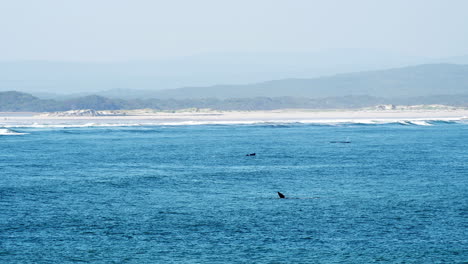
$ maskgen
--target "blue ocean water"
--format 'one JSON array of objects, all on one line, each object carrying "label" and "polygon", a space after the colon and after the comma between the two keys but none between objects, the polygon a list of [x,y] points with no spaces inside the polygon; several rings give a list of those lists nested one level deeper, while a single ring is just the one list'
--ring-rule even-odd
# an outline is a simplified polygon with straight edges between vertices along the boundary
[{"label": "blue ocean water", "polygon": [[[293,124],[222,125],[67,128],[21,128],[16,131],[29,134],[0,137],[0,263],[333,263],[467,263],[468,256],[468,124],[436,123],[431,126],[392,124],[368,125],[343,124],[338,126]],[[288,199],[278,199],[277,191],[284,193]],[[346,144],[329,141],[352,141]],[[254,152],[258,154],[252,157],[244,156]]]}]

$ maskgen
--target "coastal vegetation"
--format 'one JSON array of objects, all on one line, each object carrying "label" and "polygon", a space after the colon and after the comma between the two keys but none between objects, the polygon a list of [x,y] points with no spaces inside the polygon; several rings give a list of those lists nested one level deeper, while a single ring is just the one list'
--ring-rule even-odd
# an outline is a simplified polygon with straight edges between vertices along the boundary
[{"label": "coastal vegetation", "polygon": [[290,109],[354,109],[387,104],[407,105],[438,104],[460,107],[468,107],[468,94],[399,98],[385,98],[369,96],[348,96],[316,98],[290,97],[268,97],[234,98],[223,99],[215,98],[185,99],[160,99],[156,98],[148,99],[127,99],[109,98],[101,96],[93,95],[61,100],[53,99],[41,99],[30,94],[14,91],[0,92],[0,111],[5,112],[40,112],[63,111],[82,109],[107,110],[136,109],[141,109],[146,108],[160,110],[174,110],[192,108],[207,108],[215,110],[257,110]]}]

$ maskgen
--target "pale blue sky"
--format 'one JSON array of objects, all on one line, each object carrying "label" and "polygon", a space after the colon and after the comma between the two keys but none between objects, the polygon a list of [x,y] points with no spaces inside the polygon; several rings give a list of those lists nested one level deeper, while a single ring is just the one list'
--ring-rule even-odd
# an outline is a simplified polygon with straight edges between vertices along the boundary
[{"label": "pale blue sky", "polygon": [[0,0],[0,60],[118,61],[123,60],[149,60],[209,53],[264,52],[317,52],[336,49],[371,49],[412,56],[437,57],[468,55],[468,1],[462,0],[295,0],[170,0],[165,1],[149,0]]}]

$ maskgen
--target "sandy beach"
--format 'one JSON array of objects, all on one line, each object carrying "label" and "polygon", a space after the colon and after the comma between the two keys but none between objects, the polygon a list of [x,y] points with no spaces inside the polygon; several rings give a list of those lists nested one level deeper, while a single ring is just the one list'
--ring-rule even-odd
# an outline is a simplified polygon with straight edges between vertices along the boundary
[{"label": "sandy beach", "polygon": [[48,126],[52,127],[71,126],[108,126],[141,125],[180,125],[203,124],[231,124],[274,123],[374,123],[435,121],[439,120],[444,121],[456,121],[468,119],[468,110],[462,109],[460,110],[391,110],[379,111],[361,110],[357,111],[343,110],[318,111],[310,110],[285,110],[263,111],[233,111],[221,112],[217,111],[201,112],[187,112],[169,113],[163,112],[159,113],[124,115],[94,116],[49,116],[43,113],[0,113],[0,127],[35,127]]}]

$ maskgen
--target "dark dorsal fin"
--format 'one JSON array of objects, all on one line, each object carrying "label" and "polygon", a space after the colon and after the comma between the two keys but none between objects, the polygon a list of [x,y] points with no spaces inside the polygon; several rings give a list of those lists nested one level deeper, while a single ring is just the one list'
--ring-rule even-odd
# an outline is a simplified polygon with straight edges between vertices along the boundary
[{"label": "dark dorsal fin", "polygon": [[285,198],[285,195],[280,192],[277,192],[280,199],[281,198]]}]

